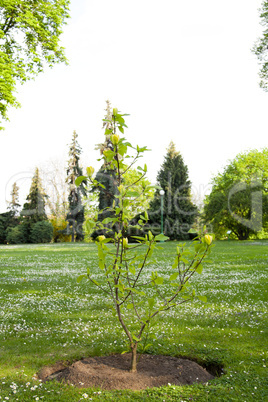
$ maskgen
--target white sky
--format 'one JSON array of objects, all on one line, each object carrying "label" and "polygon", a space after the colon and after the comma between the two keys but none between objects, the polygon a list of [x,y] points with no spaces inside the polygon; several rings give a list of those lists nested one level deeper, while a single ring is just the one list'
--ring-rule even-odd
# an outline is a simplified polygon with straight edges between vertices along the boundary
[{"label": "white sky", "polygon": [[1,167],[0,186],[0,212],[6,211],[6,200],[10,200],[11,185],[16,181],[20,188],[22,204],[29,190],[32,175],[36,166],[42,166],[51,159],[66,161],[73,130],[78,132],[78,140],[83,150],[82,159],[85,165],[99,166],[95,160],[100,156],[94,149],[95,144],[103,141],[102,121],[106,98],[122,112],[132,114],[127,120],[129,128],[126,132],[126,138],[135,145],[148,146],[152,151],[145,154],[144,161],[148,166],[148,177],[154,182],[170,141],[174,141],[189,169],[189,177],[193,184],[193,192],[202,196],[212,177],[239,153],[253,148],[260,149],[267,146],[267,129],[268,94],[258,87],[258,62],[250,50],[261,31],[258,9],[262,0],[194,0],[190,1],[180,0],[72,0],[71,15],[62,40],[70,66],[59,65],[38,76],[35,81],[31,81],[18,88],[17,98],[23,104],[20,109],[9,109],[10,120],[4,132],[0,132]]}]

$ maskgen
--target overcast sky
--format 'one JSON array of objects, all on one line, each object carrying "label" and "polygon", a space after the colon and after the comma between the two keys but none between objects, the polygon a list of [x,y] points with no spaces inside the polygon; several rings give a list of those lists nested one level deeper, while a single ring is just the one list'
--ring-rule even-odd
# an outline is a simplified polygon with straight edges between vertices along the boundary
[{"label": "overcast sky", "polygon": [[73,0],[71,6],[71,18],[64,30],[62,40],[70,66],[61,65],[48,69],[35,80],[18,87],[17,97],[23,106],[19,109],[9,109],[10,120],[4,132],[0,132],[1,165],[0,188],[0,212],[6,211],[6,200],[10,200],[11,185],[16,181],[20,188],[22,204],[29,189],[32,175],[36,166],[43,166],[50,160],[66,161],[73,130],[77,130],[79,142],[83,150],[83,164],[98,167],[96,160],[100,155],[93,148],[103,140],[102,120],[107,99],[122,112],[130,114],[126,136],[131,143],[151,148],[144,158],[148,166],[148,177],[154,182],[170,141],[175,143],[189,169],[189,177],[193,184],[193,192],[202,196],[213,176],[222,170],[224,166],[240,152],[267,147],[267,129],[268,94],[258,87],[258,63],[251,50],[257,38],[262,33],[258,10],[262,2],[257,0],[191,0],[141,0]]}]

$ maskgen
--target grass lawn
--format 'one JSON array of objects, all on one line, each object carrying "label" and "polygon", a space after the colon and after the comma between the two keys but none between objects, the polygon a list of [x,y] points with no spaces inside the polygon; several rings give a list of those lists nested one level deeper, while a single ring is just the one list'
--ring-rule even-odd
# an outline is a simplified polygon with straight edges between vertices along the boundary
[{"label": "grass lawn", "polygon": [[[216,242],[209,263],[205,263],[203,273],[194,279],[197,293],[208,297],[207,304],[197,301],[183,305],[162,315],[154,326],[156,339],[150,339],[149,353],[191,357],[203,365],[216,365],[224,367],[223,375],[204,385],[170,386],[136,392],[130,391],[101,391],[97,389],[80,389],[54,382],[41,384],[34,374],[44,366],[65,360],[71,361],[87,356],[115,353],[125,350],[125,339],[108,302],[99,291],[85,280],[78,285],[75,278],[85,272],[88,265],[99,275],[96,246],[92,244],[70,244],[11,246],[0,246],[0,401],[81,401],[85,400],[102,401],[244,401],[268,401],[268,388],[267,357],[268,335],[267,331],[268,241],[250,241],[244,242],[227,241]],[[164,251],[156,251],[154,267],[149,268],[169,275],[177,242],[163,243]]]}]

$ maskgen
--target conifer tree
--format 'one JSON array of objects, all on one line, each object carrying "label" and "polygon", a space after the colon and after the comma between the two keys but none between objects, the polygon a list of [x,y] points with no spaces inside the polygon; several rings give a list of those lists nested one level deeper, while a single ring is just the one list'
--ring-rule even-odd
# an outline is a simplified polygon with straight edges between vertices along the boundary
[{"label": "conifer tree", "polygon": [[39,173],[39,169],[36,167],[35,173],[33,177],[29,193],[26,199],[26,203],[24,203],[23,208],[20,214],[22,218],[21,217],[22,224],[20,229],[24,234],[25,238],[25,242],[28,242],[30,238],[30,235],[33,225],[38,222],[47,220],[47,217],[45,209],[46,200],[47,196],[44,191]]},{"label": "conifer tree", "polygon": [[10,200],[8,208],[12,214],[13,217],[18,217],[19,215],[19,206],[20,208],[19,199],[19,187],[18,187],[16,182],[15,182],[12,187],[11,198],[11,202]]},{"label": "conifer tree", "polygon": [[79,161],[81,152],[81,148],[77,140],[78,134],[74,131],[70,147],[66,181],[69,186],[69,194],[68,199],[69,205],[69,209],[66,220],[68,221],[67,233],[72,235],[72,242],[77,241],[83,240],[84,236],[83,233],[84,211],[84,207],[82,204],[82,197],[86,195],[85,182],[82,182],[78,188],[75,184],[76,178],[82,175],[82,169],[79,165]]},{"label": "conifer tree", "polygon": [[35,223],[40,221],[47,220],[47,216],[45,210],[45,205],[47,196],[44,191],[39,173],[39,169],[37,167],[33,176],[29,194],[26,198],[27,202],[23,206],[21,213],[23,217],[24,222],[29,222],[31,225]]},{"label": "conifer tree", "polygon": [[[176,151],[174,143],[172,141],[167,150],[167,154],[157,176],[157,183],[165,192],[164,196],[163,209],[164,234],[171,239],[189,239],[188,231],[189,231],[197,213],[197,207],[191,202],[191,183],[188,177],[188,169],[184,162],[180,153]],[[159,193],[158,191],[150,205],[149,214],[151,224],[158,224],[160,228],[161,216],[161,201]]]}]

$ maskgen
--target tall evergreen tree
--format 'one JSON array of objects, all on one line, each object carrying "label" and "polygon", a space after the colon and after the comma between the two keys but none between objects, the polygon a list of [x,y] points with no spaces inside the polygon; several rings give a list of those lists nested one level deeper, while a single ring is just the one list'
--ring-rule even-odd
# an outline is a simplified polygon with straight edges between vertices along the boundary
[{"label": "tall evergreen tree", "polygon": [[25,236],[25,242],[29,242],[29,237],[33,226],[36,222],[47,220],[47,216],[45,211],[45,207],[46,201],[47,196],[44,191],[39,173],[39,169],[37,167],[33,176],[29,194],[26,198],[26,203],[24,203],[23,208],[20,214],[22,218],[21,217],[23,228],[21,228]]},{"label": "tall evergreen tree", "polygon": [[35,223],[40,221],[47,220],[47,216],[45,211],[45,207],[46,201],[47,196],[44,191],[39,173],[39,169],[37,167],[33,176],[29,194],[26,198],[27,202],[23,206],[23,208],[21,212],[21,216],[23,216],[23,220],[30,223],[31,225]]},{"label": "tall evergreen tree", "polygon": [[12,187],[11,198],[11,202],[9,202],[9,204],[8,208],[14,217],[18,217],[19,215],[19,206],[20,208],[19,199],[19,188],[15,182]]},{"label": "tall evergreen tree", "polygon": [[74,131],[70,147],[66,181],[69,186],[69,194],[68,199],[69,205],[69,209],[66,220],[68,221],[67,233],[72,235],[72,242],[77,241],[83,240],[84,237],[82,228],[84,220],[84,207],[82,204],[82,197],[86,195],[86,191],[85,186],[86,182],[82,182],[78,188],[75,184],[76,177],[82,176],[82,169],[79,165],[80,156],[81,152],[81,148],[77,140],[78,134]]},{"label": "tall evergreen tree", "polygon": [[32,183],[30,189],[30,191],[26,198],[27,202],[23,206],[21,213],[25,221],[29,222],[33,224],[37,222],[47,220],[47,217],[45,209],[46,201],[47,196],[44,191],[39,173],[39,168],[35,168],[35,173],[32,179]]},{"label": "tall evergreen tree", "polygon": [[[164,233],[172,239],[185,239],[189,238],[188,232],[193,224],[197,212],[197,208],[191,200],[191,183],[188,177],[188,169],[184,162],[180,153],[176,151],[174,143],[172,141],[167,150],[167,154],[157,176],[157,183],[165,192],[163,205]],[[159,193],[158,191],[150,205],[149,214],[151,224],[160,224],[161,218],[161,201]]]}]

